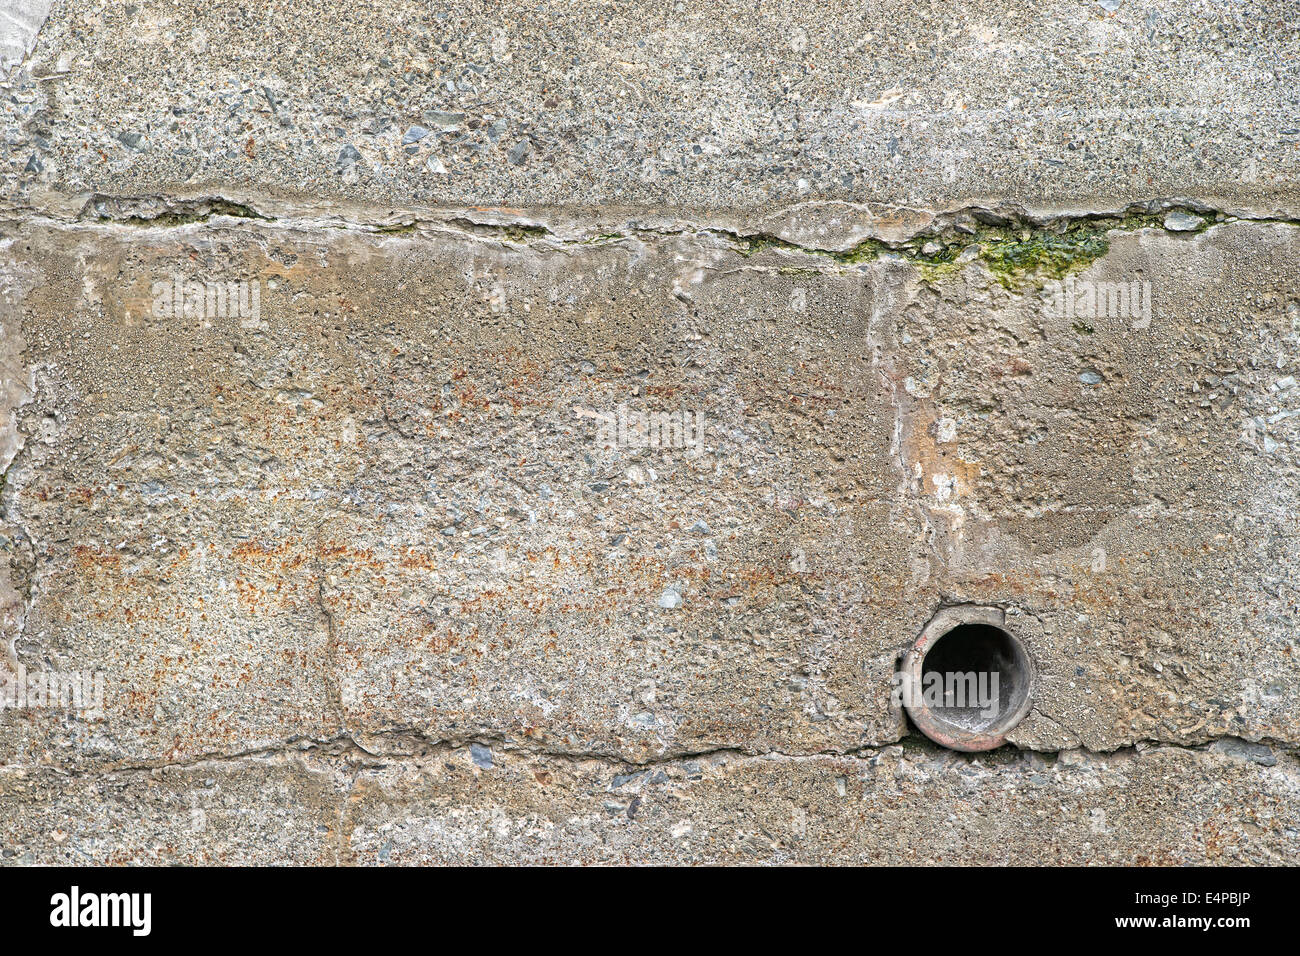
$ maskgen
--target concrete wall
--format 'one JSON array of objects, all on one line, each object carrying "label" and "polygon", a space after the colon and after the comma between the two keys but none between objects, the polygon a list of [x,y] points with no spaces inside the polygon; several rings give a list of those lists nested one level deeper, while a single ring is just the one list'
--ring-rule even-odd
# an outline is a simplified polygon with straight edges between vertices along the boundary
[{"label": "concrete wall", "polygon": [[[7,2],[0,256],[1,655],[11,681],[86,676],[94,705],[0,709],[0,857],[6,862],[1300,862],[1296,441],[1300,439],[1300,44],[1295,3],[950,4],[384,4]],[[896,662],[939,608],[966,603],[1002,608],[1039,672],[1033,708],[998,751],[961,755],[920,737],[889,698]],[[618,428],[651,414],[671,427],[661,443]]]}]

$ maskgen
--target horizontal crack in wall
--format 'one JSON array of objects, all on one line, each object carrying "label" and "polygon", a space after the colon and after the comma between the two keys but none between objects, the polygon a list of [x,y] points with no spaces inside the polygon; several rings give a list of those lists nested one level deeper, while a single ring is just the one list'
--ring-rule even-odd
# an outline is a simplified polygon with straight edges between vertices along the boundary
[{"label": "horizontal crack in wall", "polygon": [[[900,747],[909,752],[960,762],[1000,765],[1035,758],[1053,761],[1070,754],[1090,761],[1139,756],[1147,753],[1172,750],[1196,753],[1217,753],[1228,758],[1270,766],[1278,765],[1290,772],[1300,772],[1300,745],[1268,739],[1250,741],[1231,736],[1212,738],[1193,745],[1146,739],[1110,749],[1070,748],[1058,750],[1037,750],[1009,745],[980,753],[964,753],[943,748],[919,734],[906,734],[892,741],[871,744],[849,750],[827,750],[797,753],[769,750],[750,750],[736,745],[688,751],[676,751],[645,760],[632,760],[598,752],[554,750],[503,737],[477,736],[431,739],[416,731],[406,730],[381,733],[374,737],[406,742],[397,748],[376,748],[371,738],[364,745],[349,733],[324,739],[292,738],[280,743],[229,753],[208,753],[181,760],[148,761],[61,768],[58,772],[73,778],[190,769],[210,764],[232,763],[281,756],[307,755],[346,757],[364,762],[397,763],[463,751],[472,744],[500,748],[497,753],[575,764],[603,764],[611,768],[635,771],[722,758],[750,761],[872,761],[891,748]],[[47,767],[11,764],[0,767],[0,772],[31,772],[51,769]]]},{"label": "horizontal crack in wall", "polygon": [[[196,225],[224,225],[223,220],[244,220],[309,231],[348,230],[383,235],[418,236],[426,232],[453,233],[515,245],[545,243],[553,247],[582,246],[675,238],[714,238],[746,258],[767,251],[814,257],[833,267],[852,267],[889,255],[923,267],[925,278],[942,278],[960,262],[977,257],[1003,284],[1012,285],[1031,274],[1058,277],[1083,267],[1108,252],[1108,232],[1153,229],[1180,236],[1193,236],[1226,222],[1300,226],[1300,219],[1226,210],[1198,200],[1160,198],[1132,203],[1122,208],[1058,214],[1037,214],[1019,207],[968,206],[929,214],[929,221],[901,238],[888,239],[871,235],[843,246],[818,246],[792,240],[780,226],[749,232],[705,221],[671,227],[645,227],[632,218],[622,228],[595,232],[582,226],[563,229],[545,224],[543,215],[530,215],[518,210],[398,210],[370,217],[279,215],[255,204],[218,195],[186,199],[161,196],[123,197],[96,194],[86,201],[75,216],[61,218],[29,209],[12,210],[18,217],[48,218],[55,222],[150,228],[181,228]],[[1171,216],[1182,217],[1177,226],[1165,225]]]}]

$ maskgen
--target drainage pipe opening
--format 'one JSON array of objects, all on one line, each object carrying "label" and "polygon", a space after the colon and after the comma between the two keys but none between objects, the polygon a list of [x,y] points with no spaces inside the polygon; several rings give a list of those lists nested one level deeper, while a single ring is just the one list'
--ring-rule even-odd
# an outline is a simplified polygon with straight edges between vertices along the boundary
[{"label": "drainage pipe opening", "polygon": [[1002,610],[995,608],[965,606],[940,610],[904,658],[900,674],[904,705],[915,726],[938,744],[962,751],[982,751],[999,746],[1031,708],[1035,674],[1033,664],[1022,642],[1007,628]]}]

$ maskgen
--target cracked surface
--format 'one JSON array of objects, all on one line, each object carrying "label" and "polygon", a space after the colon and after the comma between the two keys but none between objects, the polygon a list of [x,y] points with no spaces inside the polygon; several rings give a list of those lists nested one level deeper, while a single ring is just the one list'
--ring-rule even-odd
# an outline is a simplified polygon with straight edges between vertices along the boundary
[{"label": "cracked surface", "polygon": [[[365,217],[327,230],[314,218],[199,206],[142,216],[138,204],[99,205],[88,215],[11,222],[7,247],[27,395],[17,411],[3,501],[20,610],[11,648],[25,668],[107,673],[104,714],[84,720],[54,709],[1,713],[3,758],[14,782],[60,773],[95,781],[229,763],[234,773],[306,774],[334,798],[355,772],[298,766],[326,740],[419,775],[417,753],[478,745],[552,768],[556,761],[637,768],[725,758],[769,788],[791,760],[860,761],[908,733],[887,692],[894,663],[938,605],[965,601],[999,605],[1036,658],[1041,693],[1011,743],[1153,788],[1141,773],[1163,761],[1248,762],[1275,787],[1292,787],[1297,726],[1293,625],[1294,485],[1284,382],[1293,366],[1300,228],[1210,212],[1194,233],[1116,218],[1101,254],[1070,265],[1079,282],[1141,274],[1155,290],[1150,327],[1101,316],[1086,331],[1045,309],[1047,266],[1029,266],[1009,285],[981,250],[1007,240],[1005,225],[974,233],[948,271],[932,272],[901,233],[870,258],[848,261],[787,241],[758,244],[710,225],[567,236],[541,212],[476,223],[456,210],[394,230]],[[235,275],[264,283],[257,318],[153,315],[153,282]],[[594,417],[619,407],[703,412],[702,448],[605,447]],[[1126,829],[1095,859],[1210,859],[1203,832],[1164,858]],[[934,755],[956,789],[967,776],[1028,774],[1032,755],[965,764]],[[1233,842],[1251,860],[1293,852],[1287,823],[1264,842]],[[358,859],[352,831],[311,858]],[[1242,425],[1270,419],[1268,451]],[[863,843],[859,859],[908,857]],[[411,859],[440,852],[431,830]],[[961,216],[918,228],[942,236]],[[136,853],[109,841],[93,853]]]},{"label": "cracked surface", "polygon": [[841,756],[745,756],[722,752],[635,768],[493,747],[490,751],[412,743],[379,756],[336,742],[275,753],[156,769],[91,775],[0,768],[0,835],[7,860],[28,864],[72,860],[113,863],[230,862],[317,864],[542,863],[1118,863],[1172,865],[1195,862],[1257,864],[1293,862],[1300,833],[1297,768],[1292,754],[1271,763],[1239,754],[1161,746],[1108,755],[1001,753],[972,758],[913,742]]}]

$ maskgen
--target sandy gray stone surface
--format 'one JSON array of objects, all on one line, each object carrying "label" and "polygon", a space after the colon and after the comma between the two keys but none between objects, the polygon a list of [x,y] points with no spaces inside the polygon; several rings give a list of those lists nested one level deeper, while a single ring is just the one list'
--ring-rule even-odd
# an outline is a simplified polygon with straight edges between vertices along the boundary
[{"label": "sandy gray stone surface", "polygon": [[381,759],[344,745],[86,777],[45,770],[0,769],[0,824],[6,863],[89,862],[419,865],[430,864],[685,864],[1009,864],[1255,865],[1293,863],[1300,835],[1295,764],[1266,766],[1229,754],[1164,747],[1106,755],[1007,753],[970,758],[920,745],[863,751],[853,757],[714,754],[634,768],[493,749],[491,767],[479,767],[468,750],[413,745]]},{"label": "sandy gray stone surface", "polygon": [[100,3],[79,1],[56,4],[22,73],[10,78],[12,135],[7,138],[6,193],[29,197],[48,190],[145,194],[186,189],[260,188],[399,204],[593,205],[619,203],[715,208],[833,199],[927,206],[970,199],[1093,206],[1149,196],[1187,196],[1294,206],[1295,165],[1300,144],[1300,43],[1294,2],[1124,2],[1112,13],[1091,0],[1061,0],[1019,8],[1005,4],[809,3],[428,3],[411,0],[343,4],[322,0],[253,4],[225,0]]},{"label": "sandy gray stone surface", "polygon": [[[0,707],[0,862],[1297,863],[1297,468],[1300,403],[1300,287],[1294,13],[1289,4],[1062,3],[1023,12],[994,7],[598,5],[140,3],[25,5],[3,34],[4,184],[0,215],[0,653],[9,679],[98,674],[97,706]],[[967,604],[999,607],[1035,662],[1034,706],[996,752],[956,754],[919,737],[889,694],[898,660],[939,608]]]}]

